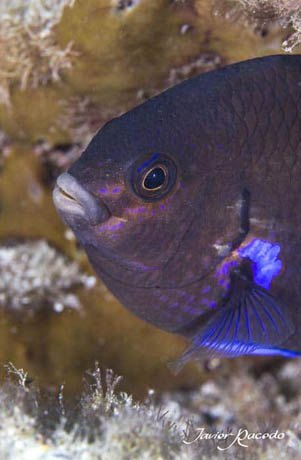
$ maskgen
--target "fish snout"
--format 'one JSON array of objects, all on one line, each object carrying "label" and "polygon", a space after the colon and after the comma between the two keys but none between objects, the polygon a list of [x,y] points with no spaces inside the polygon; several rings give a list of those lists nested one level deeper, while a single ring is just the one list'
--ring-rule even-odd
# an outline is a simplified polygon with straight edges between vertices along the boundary
[{"label": "fish snout", "polygon": [[75,177],[66,172],[58,177],[55,188],[53,192],[53,197],[54,203],[57,209],[62,215],[64,219],[68,221],[71,218],[78,218],[86,220],[89,225],[97,225],[102,223],[110,217],[110,212],[104,203],[84,188]]}]

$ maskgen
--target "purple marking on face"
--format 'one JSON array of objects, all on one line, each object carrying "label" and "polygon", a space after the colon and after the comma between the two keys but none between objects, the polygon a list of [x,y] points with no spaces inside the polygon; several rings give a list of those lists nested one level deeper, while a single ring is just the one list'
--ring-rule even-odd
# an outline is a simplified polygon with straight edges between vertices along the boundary
[{"label": "purple marking on face", "polygon": [[[107,222],[109,223],[102,224],[100,230],[103,234],[104,231],[110,232],[113,232],[122,228],[123,226],[124,228],[124,222],[120,221],[119,222],[111,223]],[[115,238],[117,236],[113,234],[111,236]]]},{"label": "purple marking on face", "polygon": [[165,209],[165,205],[164,204],[160,204],[159,206],[160,210],[164,210]]},{"label": "purple marking on face", "polygon": [[129,214],[133,214],[133,215],[137,214],[141,214],[147,211],[147,208],[145,207],[140,207],[136,208],[131,208],[127,209],[127,211]]},{"label": "purple marking on face", "polygon": [[193,302],[195,298],[193,295],[189,294],[186,295],[186,300],[189,300],[187,301]]},{"label": "purple marking on face", "polygon": [[193,308],[189,305],[183,305],[182,310],[186,312],[190,312],[193,311]]},{"label": "purple marking on face", "polygon": [[107,194],[117,194],[121,193],[122,189],[122,187],[118,187],[120,186],[116,187],[108,187],[100,188],[98,191],[98,193],[102,195]]},{"label": "purple marking on face", "polygon": [[124,222],[119,222],[115,224],[110,227],[111,232],[112,231],[120,229],[124,226]]},{"label": "purple marking on face", "polygon": [[270,288],[272,281],[280,272],[282,268],[282,263],[278,256],[280,252],[280,245],[277,243],[270,243],[270,242],[258,239],[253,239],[250,243],[238,251],[241,257],[246,257],[253,261],[254,263],[252,267],[255,282],[266,289]]},{"label": "purple marking on face", "polygon": [[122,190],[122,188],[120,187],[116,187],[112,189],[112,194],[117,194],[121,192]]},{"label": "purple marking on face", "polygon": [[173,302],[170,306],[173,308],[175,308],[179,306],[179,302]]},{"label": "purple marking on face", "polygon": [[159,298],[162,302],[166,302],[168,300],[168,296],[166,295],[163,295],[159,296]]}]

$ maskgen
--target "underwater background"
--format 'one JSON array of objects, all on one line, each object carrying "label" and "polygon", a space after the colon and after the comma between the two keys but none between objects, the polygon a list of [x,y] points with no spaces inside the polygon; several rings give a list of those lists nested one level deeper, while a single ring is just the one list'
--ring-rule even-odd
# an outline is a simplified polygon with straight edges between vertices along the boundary
[{"label": "underwater background", "polygon": [[[246,59],[273,54],[301,52],[301,0],[0,0],[0,356],[2,385],[0,391],[0,458],[160,459],[171,458],[249,458],[301,458],[301,391],[298,384],[301,376],[301,362],[273,358],[242,358],[230,360],[211,360],[199,365],[189,364],[175,377],[166,365],[183,351],[186,343],[179,337],[165,333],[134,317],[116,301],[92,271],[84,253],[77,244],[71,231],[60,221],[52,202],[52,189],[57,176],[77,158],[98,128],[108,121],[163,90],[189,77]],[[246,427],[251,430],[281,430],[287,432],[284,440],[250,441],[249,449],[237,445],[225,452],[218,451],[215,445],[206,441],[188,446],[182,441],[187,419],[211,432]],[[115,375],[122,375],[123,379],[117,384]]]}]

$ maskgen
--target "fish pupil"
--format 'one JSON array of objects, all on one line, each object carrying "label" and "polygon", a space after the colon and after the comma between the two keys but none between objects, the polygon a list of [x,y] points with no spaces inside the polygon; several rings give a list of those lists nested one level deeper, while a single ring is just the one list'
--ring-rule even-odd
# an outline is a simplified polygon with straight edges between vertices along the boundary
[{"label": "fish pupil", "polygon": [[161,167],[154,167],[145,177],[143,183],[143,187],[148,190],[157,190],[161,188],[164,183],[166,178],[166,174],[165,170]]}]

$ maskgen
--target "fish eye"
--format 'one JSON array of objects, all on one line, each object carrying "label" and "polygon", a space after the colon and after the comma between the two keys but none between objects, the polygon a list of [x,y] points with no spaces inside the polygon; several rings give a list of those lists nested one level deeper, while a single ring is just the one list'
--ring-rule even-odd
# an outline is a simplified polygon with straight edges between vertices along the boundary
[{"label": "fish eye", "polygon": [[142,187],[146,190],[150,190],[155,191],[161,189],[164,184],[164,183],[167,178],[167,174],[166,168],[162,165],[163,166],[158,166],[154,167],[147,172],[146,173],[143,179],[142,183]]},{"label": "fish eye", "polygon": [[177,175],[177,169],[175,164],[171,158],[164,154],[155,154],[151,155],[144,155],[134,162],[130,169],[130,175],[129,179],[130,185],[136,195],[146,201],[154,201],[159,200],[171,191],[176,181]]}]

